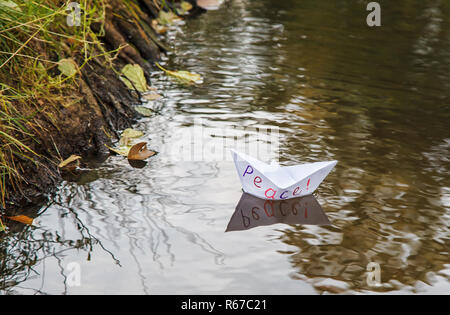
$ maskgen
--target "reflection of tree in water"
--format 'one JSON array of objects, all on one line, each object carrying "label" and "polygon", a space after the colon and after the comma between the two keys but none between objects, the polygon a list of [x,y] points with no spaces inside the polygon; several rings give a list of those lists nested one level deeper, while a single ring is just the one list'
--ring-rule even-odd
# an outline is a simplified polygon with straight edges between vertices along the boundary
[{"label": "reflection of tree in water", "polygon": [[[72,222],[79,234],[77,238],[65,239],[56,231],[51,231],[36,227],[14,222],[9,222],[8,227],[8,233],[1,233],[0,242],[1,253],[0,260],[0,292],[8,294],[15,292],[15,288],[20,289],[30,290],[35,293],[42,294],[41,288],[31,288],[21,287],[21,283],[33,278],[42,276],[37,270],[40,265],[45,264],[45,260],[52,258],[56,259],[64,285],[64,293],[67,293],[66,276],[62,260],[68,251],[81,250],[86,252],[89,258],[94,246],[98,245],[110,254],[113,260],[119,263],[112,253],[105,248],[98,239],[91,235],[90,231],[78,217],[76,213],[72,212],[73,218]],[[34,206],[22,212],[31,218],[35,218],[42,214],[47,208],[42,209],[40,206]]]}]

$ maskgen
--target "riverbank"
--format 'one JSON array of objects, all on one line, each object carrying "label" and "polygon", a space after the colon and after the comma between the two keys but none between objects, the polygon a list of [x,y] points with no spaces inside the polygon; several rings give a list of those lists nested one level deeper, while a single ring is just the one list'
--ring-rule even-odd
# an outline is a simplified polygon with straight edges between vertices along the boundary
[{"label": "riverbank", "polygon": [[159,34],[170,21],[161,17],[160,10],[183,18],[203,12],[194,2],[133,0],[78,1],[75,6],[55,0],[46,0],[39,3],[15,0],[3,2],[0,6],[0,80],[1,84],[0,91],[0,157],[1,179],[0,184],[2,212],[18,212],[27,205],[37,203],[63,179],[63,172],[58,166],[61,161],[72,155],[80,155],[84,161],[88,158],[103,159],[110,154],[106,146],[118,138],[117,131],[131,126],[140,115],[133,107],[140,102],[141,95],[139,91],[128,88],[120,71],[126,64],[137,64],[143,69],[148,85],[151,85],[150,74],[156,68],[154,64],[167,49]]}]

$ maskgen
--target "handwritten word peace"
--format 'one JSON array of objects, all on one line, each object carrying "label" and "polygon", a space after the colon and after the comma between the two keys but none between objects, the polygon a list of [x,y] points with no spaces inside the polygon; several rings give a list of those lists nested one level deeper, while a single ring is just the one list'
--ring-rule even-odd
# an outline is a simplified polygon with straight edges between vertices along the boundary
[{"label": "handwritten word peace", "polygon": [[[278,191],[272,188],[267,188],[269,189],[266,189],[264,194],[267,199],[275,199],[275,197]],[[262,188],[262,184],[263,180],[260,176],[254,176],[253,178],[253,182],[254,186],[260,189]],[[254,169],[251,165],[247,165],[247,166],[242,176],[245,177],[246,175],[250,175],[254,173]],[[282,199],[287,199],[289,196],[290,192],[289,190],[285,190],[280,194],[279,198]],[[292,192],[292,196],[299,196],[302,191],[298,185]],[[309,189],[310,179],[308,179],[306,189],[308,190]],[[246,177],[250,177],[252,176],[248,176]]]}]

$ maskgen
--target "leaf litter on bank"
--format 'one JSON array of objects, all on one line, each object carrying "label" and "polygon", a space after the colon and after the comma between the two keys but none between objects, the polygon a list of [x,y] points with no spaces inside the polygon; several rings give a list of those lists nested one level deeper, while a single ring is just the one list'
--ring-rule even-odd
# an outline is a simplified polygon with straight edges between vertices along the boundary
[{"label": "leaf litter on bank", "polygon": [[61,73],[67,77],[69,77],[75,75],[77,72],[77,65],[75,61],[73,59],[69,58],[67,59],[61,59],[58,63],[58,69]]},{"label": "leaf litter on bank", "polygon": [[152,20],[152,26],[155,31],[159,34],[163,34],[166,33],[168,29],[167,26],[159,24],[157,20]]},{"label": "leaf litter on bank", "polygon": [[128,88],[133,90],[135,89],[140,92],[144,92],[148,90],[147,83],[144,73],[143,69],[137,64],[127,64],[122,68],[121,72],[121,76],[120,78]]},{"label": "leaf litter on bank", "polygon": [[177,13],[180,15],[184,15],[188,13],[193,8],[192,4],[186,1],[182,1],[180,4],[179,8],[177,8]]},{"label": "leaf litter on bank", "polygon": [[171,25],[182,20],[182,18],[181,18],[172,11],[169,11],[167,12],[163,10],[162,9],[159,13],[157,20],[159,25]]},{"label": "leaf litter on bank", "polygon": [[75,155],[71,155],[70,157],[63,161],[57,166],[60,168],[64,168],[73,163],[76,162],[76,163],[78,167],[79,161],[81,158],[81,156]]}]

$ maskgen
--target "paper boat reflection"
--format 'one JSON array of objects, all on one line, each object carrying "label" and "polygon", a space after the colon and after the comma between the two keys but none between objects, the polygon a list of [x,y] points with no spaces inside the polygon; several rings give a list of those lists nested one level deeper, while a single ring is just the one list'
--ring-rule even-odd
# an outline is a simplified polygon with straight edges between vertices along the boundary
[{"label": "paper boat reflection", "polygon": [[330,161],[309,163],[291,166],[270,165],[258,160],[243,153],[231,150],[236,169],[242,185],[243,190],[247,193],[265,199],[282,200],[299,197],[312,194],[320,184],[331,171],[337,163],[337,161]]},{"label": "paper boat reflection", "polygon": [[261,199],[244,192],[239,202],[236,207],[235,211],[230,220],[227,227],[226,232],[232,231],[247,230],[255,227],[271,225],[277,223],[311,225],[332,225],[317,200],[313,195],[285,200],[269,200]]}]

